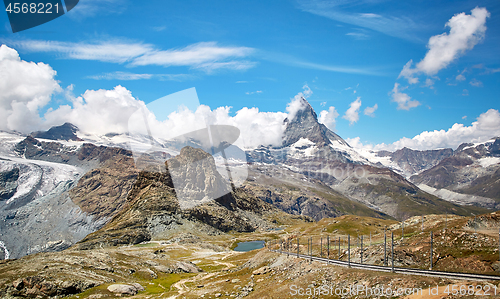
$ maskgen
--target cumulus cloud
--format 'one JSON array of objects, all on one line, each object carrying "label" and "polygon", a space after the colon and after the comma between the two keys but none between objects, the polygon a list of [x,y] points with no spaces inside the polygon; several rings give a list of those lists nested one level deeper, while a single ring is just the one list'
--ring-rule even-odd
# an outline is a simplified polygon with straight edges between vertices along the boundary
[{"label": "cumulus cloud", "polygon": [[330,129],[330,130],[335,131],[336,122],[336,118],[340,115],[339,114],[333,106],[330,106],[328,110],[322,110],[319,115],[318,121],[323,124]]},{"label": "cumulus cloud", "polygon": [[476,121],[469,126],[457,123],[447,130],[443,130],[425,131],[411,138],[403,138],[391,144],[363,145],[359,137],[345,140],[353,147],[377,150],[388,150],[392,151],[406,147],[417,150],[429,150],[441,148],[457,148],[461,143],[478,142],[483,142],[495,137],[500,136],[500,114],[498,110],[494,109],[490,109],[479,116]]},{"label": "cumulus cloud", "polygon": [[359,110],[361,106],[361,101],[359,96],[357,99],[350,104],[350,106],[343,117],[345,119],[349,121],[351,125],[358,121],[359,119]]},{"label": "cumulus cloud", "polygon": [[1,44],[0,49],[0,129],[5,130],[16,130],[25,133],[30,132],[35,129],[40,125],[39,109],[45,106],[50,101],[53,94],[62,90],[58,83],[55,79],[56,73],[49,65],[42,63],[29,62],[21,60],[17,51]]},{"label": "cumulus cloud", "polygon": [[414,77],[419,73],[423,73],[427,75],[434,75],[461,56],[467,51],[470,50],[484,38],[486,29],[485,23],[490,14],[485,8],[476,7],[472,10],[470,16],[463,12],[455,15],[447,22],[445,26],[450,28],[449,33],[444,33],[437,35],[431,37],[427,45],[428,51],[423,59],[412,68],[413,61],[411,60],[404,66],[398,78],[403,77],[407,79],[410,85],[418,82],[418,78]]},{"label": "cumulus cloud", "polygon": [[364,114],[368,116],[373,117],[375,116],[375,112],[378,108],[378,104],[376,104],[372,107],[369,107],[365,108],[364,113]]},{"label": "cumulus cloud", "polygon": [[[313,93],[306,83],[303,87],[303,91],[297,94],[287,106],[288,114],[283,112],[262,112],[257,108],[243,108],[233,114],[230,107],[220,107],[213,110],[204,105],[197,105],[191,110],[184,106],[169,114],[157,117],[155,108],[148,105],[134,97],[128,89],[119,85],[112,89],[87,90],[80,96],[74,97],[71,85],[65,90],[67,103],[54,109],[50,108],[40,118],[40,110],[47,107],[54,93],[63,91],[55,79],[56,72],[47,64],[22,61],[16,51],[6,46],[0,46],[0,130],[13,130],[29,133],[36,130],[45,130],[52,126],[69,122],[79,127],[81,131],[87,134],[104,135],[110,133],[128,133],[130,128],[139,128],[147,122],[152,135],[166,140],[205,127],[210,124],[226,124],[239,128],[241,135],[236,144],[243,148],[252,148],[261,145],[281,145],[284,128],[284,119],[296,113],[305,103],[301,98],[307,98]],[[142,117],[137,119],[130,116],[137,115],[137,111],[142,111]],[[332,118],[333,109],[328,117]],[[134,76],[134,74],[123,74],[127,76]]]},{"label": "cumulus cloud", "polygon": [[307,107],[307,103],[301,99],[306,99],[310,97],[311,96],[313,92],[312,91],[306,83],[303,87],[303,91],[294,96],[295,97],[290,100],[292,101],[287,104],[286,110],[288,113],[288,119],[293,119],[298,111],[305,109]]},{"label": "cumulus cloud", "polygon": [[[392,97],[392,101],[396,102],[398,105],[397,109],[400,110],[410,110],[410,109],[418,106],[422,103],[416,100],[412,100],[410,96],[407,94],[400,91],[398,83],[395,83],[393,90],[389,93]],[[407,88],[402,88],[402,90],[406,89]]]}]

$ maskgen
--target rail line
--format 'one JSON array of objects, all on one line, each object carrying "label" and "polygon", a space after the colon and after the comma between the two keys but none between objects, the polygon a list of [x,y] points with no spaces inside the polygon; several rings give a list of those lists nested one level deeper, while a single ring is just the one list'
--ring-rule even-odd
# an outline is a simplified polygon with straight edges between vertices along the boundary
[{"label": "rail line", "polygon": [[335,265],[346,267],[376,271],[389,272],[413,275],[419,275],[453,279],[474,280],[484,281],[487,280],[500,280],[500,276],[467,273],[451,272],[428,270],[421,269],[386,266],[382,266],[343,261],[301,254],[290,252],[269,249],[270,251],[299,257],[300,258],[308,259]]}]

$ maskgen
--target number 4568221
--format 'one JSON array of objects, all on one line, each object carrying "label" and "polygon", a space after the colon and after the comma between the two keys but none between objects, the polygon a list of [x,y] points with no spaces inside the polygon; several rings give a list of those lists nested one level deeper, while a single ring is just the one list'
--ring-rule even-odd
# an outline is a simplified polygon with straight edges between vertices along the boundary
[{"label": "number 4568221", "polygon": [[15,3],[9,3],[6,9],[7,12],[17,14],[21,13],[26,14],[30,13],[31,14],[43,14],[47,13],[49,14],[55,12],[57,15],[59,12],[59,5],[57,2],[54,6],[52,3]]}]

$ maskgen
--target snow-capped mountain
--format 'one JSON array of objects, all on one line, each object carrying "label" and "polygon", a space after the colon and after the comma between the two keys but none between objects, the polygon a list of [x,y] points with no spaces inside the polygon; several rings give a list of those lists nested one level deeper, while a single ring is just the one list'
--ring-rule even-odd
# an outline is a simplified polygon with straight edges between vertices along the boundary
[{"label": "snow-capped mountain", "polygon": [[319,180],[351,201],[355,201],[399,219],[415,215],[453,211],[457,213],[470,214],[469,208],[460,207],[429,194],[421,190],[406,179],[403,174],[429,167],[444,154],[436,154],[425,159],[413,168],[409,167],[422,156],[427,154],[405,149],[393,154],[380,155],[373,152],[369,153],[356,150],[339,136],[318,122],[316,113],[305,99],[301,99],[303,109],[298,111],[291,119],[286,119],[282,145],[277,147],[263,146],[247,152],[248,160],[256,165],[271,165],[305,175],[309,180]]},{"label": "snow-capped mountain", "polygon": [[[215,154],[214,159],[219,172],[227,181],[229,168],[234,184],[239,179],[238,186],[243,185],[241,190],[271,204],[288,213],[309,216],[316,220],[348,214],[355,214],[386,218],[404,219],[410,216],[434,213],[451,213],[468,215],[487,211],[470,205],[497,207],[500,152],[499,139],[479,144],[464,144],[456,150],[418,151],[403,149],[392,153],[357,150],[317,120],[317,115],[306,100],[302,99],[302,109],[284,121],[283,143],[279,146],[262,146],[245,152],[222,139],[217,148],[210,148],[215,152],[226,151],[226,156]],[[210,151],[206,146],[206,131],[194,132],[175,140],[157,140],[149,136],[122,134],[109,134],[102,136],[87,134],[69,123],[43,132],[36,132],[27,137],[16,133],[0,132],[0,216],[6,221],[0,222],[1,242],[12,257],[38,252],[64,249],[107,223],[125,207],[128,194],[134,185],[141,170],[153,165],[163,165],[166,160],[178,154],[185,145]],[[416,173],[412,179],[421,189],[404,178]],[[136,152],[146,152],[143,157]]]},{"label": "snow-capped mountain", "polygon": [[411,177],[411,180],[423,189],[425,189],[442,198],[451,198],[458,202],[478,205],[496,209],[500,209],[500,136],[484,142],[478,143],[466,143],[459,146],[452,156],[444,159],[431,168]]}]

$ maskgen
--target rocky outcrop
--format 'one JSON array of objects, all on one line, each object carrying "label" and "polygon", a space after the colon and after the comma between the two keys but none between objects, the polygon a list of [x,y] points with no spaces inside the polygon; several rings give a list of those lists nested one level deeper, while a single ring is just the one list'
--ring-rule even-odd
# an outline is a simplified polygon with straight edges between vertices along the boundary
[{"label": "rocky outcrop", "polygon": [[[138,176],[121,210],[111,221],[98,231],[89,235],[76,245],[78,249],[89,249],[104,246],[113,246],[127,244],[137,244],[166,234],[172,230],[178,230],[184,227],[194,227],[214,233],[219,233],[231,231],[250,232],[263,227],[273,227],[271,217],[287,217],[284,213],[272,206],[246,194],[243,190],[238,189],[236,191],[188,209],[182,209],[176,195],[177,189],[169,172],[166,168],[164,172],[157,172],[141,171]],[[201,161],[198,159],[206,159],[202,165],[210,169],[196,167],[188,168],[188,172],[202,173],[204,178],[214,170],[213,159],[208,159],[207,154],[200,149],[188,148],[173,160],[180,163],[187,161]],[[197,176],[187,173],[186,177],[195,180]],[[216,181],[222,179],[214,175]],[[211,184],[219,183],[209,180]],[[165,164],[171,165],[171,160]]]},{"label": "rocky outcrop", "polygon": [[196,149],[187,145],[181,151],[179,155],[170,159],[166,162],[167,168],[172,180],[175,190],[179,205],[182,209],[191,208],[201,203],[210,201],[230,193],[232,187],[222,177],[217,170],[215,164],[213,157],[209,154],[200,149]]},{"label": "rocky outcrop", "polygon": [[39,131],[31,133],[30,137],[54,140],[77,141],[84,141],[75,134],[79,131],[77,127],[69,123],[66,123],[60,126],[56,126],[51,128],[47,131]]},{"label": "rocky outcrop", "polygon": [[381,151],[376,154],[381,157],[389,156],[393,162],[397,164],[403,171],[403,174],[407,177],[418,173],[427,169],[431,168],[436,165],[444,159],[449,157],[453,155],[453,150],[449,148],[445,149],[433,150],[424,150],[426,151],[413,150],[405,147],[394,152]]},{"label": "rocky outcrop", "polygon": [[17,181],[19,178],[19,168],[12,168],[14,169],[8,171],[0,172],[0,201],[9,199],[16,193],[18,185]]},{"label": "rocky outcrop", "polygon": [[88,172],[80,179],[75,187],[69,191],[69,195],[75,204],[77,204],[83,211],[93,216],[95,220],[110,219],[116,215],[123,207],[126,201],[129,192],[136,181],[139,172],[135,167],[133,159],[126,155],[118,154],[109,158],[99,167]]}]

